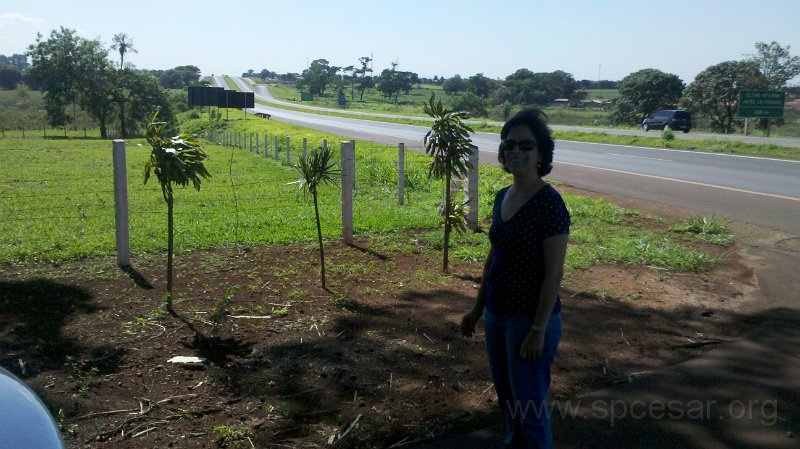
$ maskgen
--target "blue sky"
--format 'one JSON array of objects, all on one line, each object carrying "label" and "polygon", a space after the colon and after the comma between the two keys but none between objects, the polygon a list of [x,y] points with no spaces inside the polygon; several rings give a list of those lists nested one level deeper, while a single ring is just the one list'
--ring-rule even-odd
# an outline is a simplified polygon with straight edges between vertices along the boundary
[{"label": "blue sky", "polygon": [[537,71],[565,70],[577,79],[619,79],[642,68],[654,68],[677,75],[687,84],[704,68],[723,61],[741,59],[754,52],[755,41],[774,41],[791,46],[792,55],[800,55],[800,0],[745,1],[741,0],[672,0],[664,2],[597,0],[458,1],[444,0],[365,1],[361,0],[204,1],[163,0],[95,1],[42,0],[4,1],[0,5],[0,54],[23,53],[39,32],[45,35],[60,26],[76,29],[82,36],[110,43],[114,33],[128,33],[138,52],[125,57],[139,68],[165,69],[188,64],[198,65],[205,74],[239,74],[250,69],[301,72],[309,61],[323,57],[338,66],[357,65],[359,57],[373,55],[376,74],[397,60],[399,69],[413,71],[424,77],[461,75],[470,76],[480,72],[492,78],[503,78],[521,67]]}]

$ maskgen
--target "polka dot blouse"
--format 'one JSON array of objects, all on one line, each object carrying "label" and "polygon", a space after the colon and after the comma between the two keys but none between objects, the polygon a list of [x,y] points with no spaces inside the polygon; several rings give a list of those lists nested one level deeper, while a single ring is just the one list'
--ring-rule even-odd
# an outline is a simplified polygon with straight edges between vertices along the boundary
[{"label": "polka dot blouse", "polygon": [[[510,316],[532,316],[536,314],[541,286],[545,275],[544,266],[543,240],[556,235],[569,233],[570,218],[566,207],[559,193],[547,183],[505,223],[501,217],[501,205],[510,186],[499,191],[495,199],[492,224],[488,235],[493,247],[493,253],[484,287],[486,298],[486,306],[492,313]],[[560,299],[557,299],[553,314],[560,312]]]}]

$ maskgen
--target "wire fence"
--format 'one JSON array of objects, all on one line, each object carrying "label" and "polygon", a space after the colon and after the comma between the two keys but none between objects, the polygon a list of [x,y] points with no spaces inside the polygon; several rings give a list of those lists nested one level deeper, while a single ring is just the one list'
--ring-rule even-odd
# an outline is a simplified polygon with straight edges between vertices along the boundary
[{"label": "wire fence", "polygon": [[[72,150],[82,147],[51,149],[52,154],[20,170],[9,168],[8,162],[20,157],[0,154],[0,243],[0,262],[49,256],[56,259],[76,256],[65,248],[72,245],[92,247],[77,253],[79,257],[106,254],[113,250],[115,219],[115,197],[110,154],[97,155],[107,144],[99,142],[92,148],[99,152],[92,154]],[[267,167],[291,166],[312,147],[327,146],[327,142],[309,142],[284,136],[257,136],[242,133],[218,132],[205,136],[209,141],[227,147],[236,158],[239,169],[217,174],[196,193],[191,187],[175,195],[174,215],[181,226],[181,240],[197,247],[234,244],[269,243],[278,239],[302,238],[302,231],[312,236],[315,228],[308,224],[313,212],[309,198],[303,195],[294,182],[300,175],[281,168],[277,173],[284,179],[266,179],[251,170]],[[135,174],[142,168],[138,162],[128,161],[127,191],[132,253],[145,252],[157,247],[165,228],[167,210],[160,186],[155,178],[145,186]],[[392,213],[406,213],[399,209],[392,212],[386,201],[398,204],[396,189],[403,184],[398,173],[399,161],[373,159],[363,155],[357,178],[366,200],[360,212],[370,214],[385,214],[374,221],[389,223]],[[322,218],[335,226],[327,226],[329,236],[333,235],[342,216],[340,195],[330,193],[320,201]],[[427,168],[406,165],[404,176],[424,178]],[[409,221],[413,227],[430,222],[417,217]],[[406,182],[406,188],[411,191],[424,183]],[[88,175],[80,167],[93,167],[97,175]],[[380,183],[386,194],[380,199],[376,188]],[[303,230],[284,229],[298,224]],[[27,149],[5,147],[2,151]],[[135,156],[140,159],[145,156],[143,151]]]}]

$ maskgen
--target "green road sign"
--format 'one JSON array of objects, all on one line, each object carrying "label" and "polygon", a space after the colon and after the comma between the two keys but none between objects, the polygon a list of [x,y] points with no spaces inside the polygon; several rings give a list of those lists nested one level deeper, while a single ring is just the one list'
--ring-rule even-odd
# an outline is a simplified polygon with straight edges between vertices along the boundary
[{"label": "green road sign", "polygon": [[301,101],[313,101],[313,94],[309,92],[301,92]]},{"label": "green road sign", "polygon": [[741,118],[784,118],[784,109],[785,93],[781,91],[744,90],[740,92],[737,116]]}]

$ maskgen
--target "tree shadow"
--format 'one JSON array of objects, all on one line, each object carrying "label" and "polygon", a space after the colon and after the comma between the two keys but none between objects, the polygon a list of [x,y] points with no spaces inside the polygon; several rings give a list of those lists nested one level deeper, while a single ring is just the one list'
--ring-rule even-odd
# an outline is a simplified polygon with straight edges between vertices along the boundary
[{"label": "tree shadow", "polygon": [[0,355],[0,361],[6,366],[18,366],[18,358],[34,367],[62,367],[69,356],[83,365],[95,367],[102,373],[114,371],[125,351],[119,348],[87,348],[76,338],[67,337],[62,334],[62,329],[72,315],[80,313],[93,313],[101,309],[92,301],[92,295],[84,288],[40,278],[31,280],[13,281],[0,281]]},{"label": "tree shadow", "polygon": [[222,367],[226,366],[233,356],[239,357],[243,357],[249,354],[252,350],[253,342],[245,342],[240,339],[233,337],[224,338],[218,335],[207,335],[196,327],[192,322],[175,312],[172,316],[187,326],[194,335],[193,340],[189,343],[183,343],[183,346],[194,351],[200,357],[206,358],[208,361],[217,366]]}]

